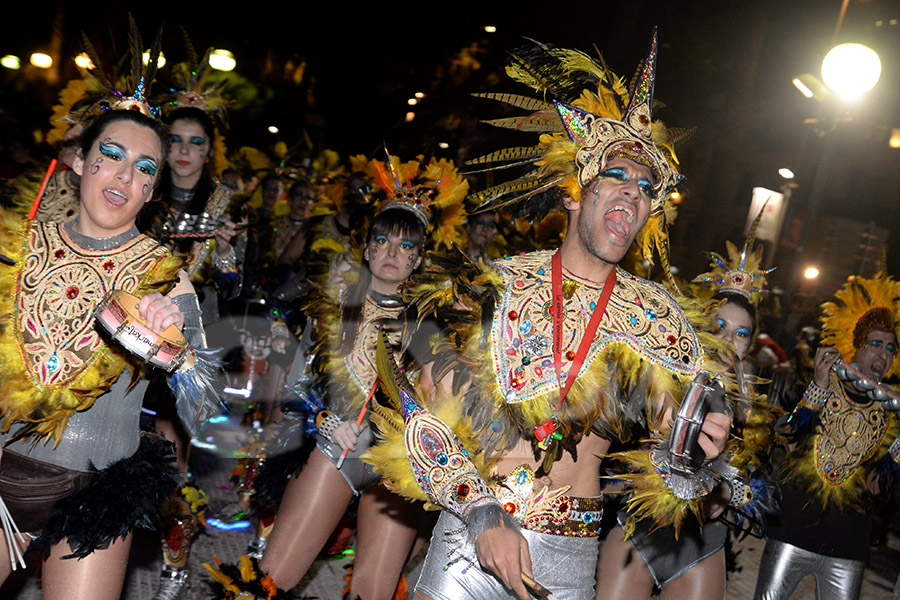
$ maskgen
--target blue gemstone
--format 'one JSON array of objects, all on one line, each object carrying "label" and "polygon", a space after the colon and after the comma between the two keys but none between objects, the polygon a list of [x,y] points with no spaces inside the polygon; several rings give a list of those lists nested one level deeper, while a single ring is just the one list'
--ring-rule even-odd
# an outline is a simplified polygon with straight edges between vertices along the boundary
[{"label": "blue gemstone", "polygon": [[444,466],[450,461],[445,453],[439,453],[436,458],[437,462],[441,465]]},{"label": "blue gemstone", "polygon": [[57,355],[55,353],[47,360],[47,367],[51,373],[59,367]]},{"label": "blue gemstone", "polygon": [[651,309],[646,309],[645,313],[648,318],[652,321],[656,321],[657,317],[656,312]]},{"label": "blue gemstone", "polygon": [[541,268],[536,272],[540,275],[544,275],[545,274],[545,270],[543,268]]},{"label": "blue gemstone", "polygon": [[661,324],[657,326],[660,332],[664,333],[667,331],[665,326]]},{"label": "blue gemstone", "polygon": [[524,471],[520,471],[517,475],[517,483],[522,484],[526,483],[527,479],[527,473],[523,470]]},{"label": "blue gemstone", "polygon": [[594,520],[594,516],[593,513],[589,512],[585,512],[583,515],[583,521],[586,523],[590,523]]},{"label": "blue gemstone", "polygon": [[630,321],[633,326],[636,326],[637,324],[637,320],[635,316],[633,314],[628,317],[630,317]]},{"label": "blue gemstone", "polygon": [[591,301],[589,306],[591,310],[595,310],[596,306],[596,302],[592,301]]},{"label": "blue gemstone", "polygon": [[532,322],[529,320],[523,320],[519,327],[520,334],[526,334],[530,332],[532,328]]}]

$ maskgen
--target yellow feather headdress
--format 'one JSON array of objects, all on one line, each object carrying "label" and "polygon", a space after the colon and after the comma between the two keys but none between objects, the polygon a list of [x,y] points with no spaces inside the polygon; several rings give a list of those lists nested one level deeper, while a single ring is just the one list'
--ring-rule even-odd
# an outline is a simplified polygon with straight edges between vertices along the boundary
[{"label": "yellow feather headdress", "polygon": [[601,57],[598,61],[577,50],[556,48],[535,42],[533,46],[514,52],[506,74],[540,93],[540,98],[509,94],[476,94],[527,111],[528,115],[486,121],[493,126],[541,134],[537,145],[507,148],[470,161],[468,165],[489,165],[486,170],[532,166],[524,175],[472,195],[480,203],[479,210],[494,210],[513,203],[519,207],[518,215],[540,220],[557,205],[557,189],[580,202],[582,187],[594,179],[612,156],[623,156],[650,167],[655,178],[650,220],[638,235],[637,244],[649,261],[652,246],[658,251],[664,270],[670,278],[667,225],[674,217],[674,206],[668,196],[683,179],[676,169],[678,162],[674,152],[674,143],[688,136],[686,131],[667,130],[662,122],[651,122],[657,45],[655,28],[650,49],[641,65],[630,93],[623,80],[609,70]]},{"label": "yellow feather headdress", "polygon": [[[851,276],[835,295],[835,300],[822,304],[823,313],[821,319],[823,326],[822,344],[833,346],[838,349],[846,362],[851,362],[856,351],[865,344],[869,332],[876,329],[891,332],[898,336],[898,316],[900,316],[900,284],[892,278],[879,273],[873,279]],[[884,377],[889,377],[900,372],[900,357],[895,356],[890,368]]]}]

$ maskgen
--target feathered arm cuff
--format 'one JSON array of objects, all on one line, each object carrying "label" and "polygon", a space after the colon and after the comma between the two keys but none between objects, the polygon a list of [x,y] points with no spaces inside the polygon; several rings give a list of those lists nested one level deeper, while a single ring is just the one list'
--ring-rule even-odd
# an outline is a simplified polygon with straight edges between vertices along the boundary
[{"label": "feathered arm cuff", "polygon": [[738,530],[760,538],[765,536],[766,515],[775,513],[778,509],[778,504],[775,498],[775,487],[765,477],[751,477],[749,481],[738,479],[728,482],[731,489],[731,498],[723,519],[732,527]]},{"label": "feathered arm cuff", "polygon": [[790,441],[795,441],[800,437],[813,431],[819,421],[821,411],[833,393],[828,389],[821,388],[811,381],[800,401],[789,416],[784,425],[784,433]]},{"label": "feathered arm cuff", "polygon": [[221,407],[217,393],[212,384],[217,370],[221,368],[221,362],[218,356],[219,349],[200,349],[190,348],[188,356],[182,366],[169,379],[169,384],[176,398],[176,409],[179,417],[192,435],[196,433],[201,423],[219,413]]},{"label": "feathered arm cuff", "polygon": [[479,534],[487,529],[503,525],[517,530],[517,524],[503,509],[500,502],[478,472],[468,453],[451,429],[442,421],[417,404],[410,394],[402,390],[403,414],[406,425],[405,441],[408,459],[416,480],[431,501],[451,511],[467,524],[469,542],[473,543]]}]

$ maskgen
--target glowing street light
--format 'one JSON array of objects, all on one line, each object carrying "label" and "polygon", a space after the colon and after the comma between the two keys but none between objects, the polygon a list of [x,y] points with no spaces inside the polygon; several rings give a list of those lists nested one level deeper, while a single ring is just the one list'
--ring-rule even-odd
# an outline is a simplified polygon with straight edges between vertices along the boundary
[{"label": "glowing street light", "polygon": [[82,69],[91,70],[95,68],[95,66],[90,58],[86,52],[83,52],[74,57],[74,61],[77,66]]},{"label": "glowing street light", "polygon": [[276,126],[272,125],[267,128],[269,132],[273,134],[278,134],[279,132],[279,128]]},{"label": "glowing street light", "polygon": [[820,273],[819,269],[814,266],[808,266],[804,272],[804,277],[809,280],[816,279]]},{"label": "glowing street light", "polygon": [[889,146],[892,148],[900,148],[900,128],[893,128],[891,136],[889,140]]},{"label": "glowing street light", "polygon": [[423,92],[416,92],[414,95],[414,97],[421,100],[422,99],[426,96],[425,95]]},{"label": "glowing street light", "polygon": [[30,63],[34,66],[38,68],[45,69],[49,69],[53,63],[53,59],[48,55],[44,53],[36,52],[30,56]]},{"label": "glowing street light", "polygon": [[405,120],[407,122],[412,122],[415,118],[415,112],[411,111],[410,111],[406,113]]},{"label": "glowing street light", "polygon": [[236,61],[232,52],[225,49],[215,49],[210,53],[209,62],[211,68],[222,71],[232,71],[236,66]]},{"label": "glowing street light", "polygon": [[0,64],[5,68],[12,70],[17,70],[21,68],[21,62],[18,56],[12,55],[4,55],[0,60]]},{"label": "glowing street light", "polygon": [[484,26],[484,31],[487,33],[496,33],[497,29],[496,26],[495,26],[487,25],[489,26]]},{"label": "glowing street light", "polygon": [[[161,68],[165,66],[166,60],[163,53],[160,52],[157,59],[157,68]],[[144,65],[147,65],[149,63],[150,55],[150,50],[145,50],[142,55],[142,60]]]},{"label": "glowing street light", "polygon": [[872,49],[861,44],[853,43],[845,43],[834,47],[825,56],[822,66],[822,76],[825,83],[831,90],[846,100],[856,100],[873,88],[880,78],[881,68],[881,62],[876,52]]},{"label": "glowing street light", "polygon": [[787,168],[781,168],[777,171],[781,177],[785,179],[792,179],[796,176],[795,175],[793,171]]},{"label": "glowing street light", "polygon": [[418,102],[419,101],[415,98],[411,98],[407,100],[407,104],[410,106],[415,106]]}]

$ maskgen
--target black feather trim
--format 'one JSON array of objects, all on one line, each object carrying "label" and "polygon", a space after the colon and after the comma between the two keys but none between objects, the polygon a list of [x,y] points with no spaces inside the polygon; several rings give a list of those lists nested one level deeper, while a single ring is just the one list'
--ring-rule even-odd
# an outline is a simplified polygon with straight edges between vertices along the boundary
[{"label": "black feather trim", "polygon": [[308,436],[299,448],[285,453],[266,458],[259,470],[254,485],[255,492],[251,500],[252,507],[258,513],[268,510],[277,509],[290,478],[296,475],[306,463],[315,445],[316,436]]},{"label": "black feather trim", "polygon": [[57,503],[47,524],[32,545],[48,556],[53,545],[66,538],[73,553],[62,558],[83,558],[96,550],[105,549],[118,538],[124,538],[136,527],[154,531],[160,518],[163,503],[180,484],[181,473],[174,465],[176,456],[173,444],[157,436],[143,435],[138,451],[130,457],[119,460],[102,471],[90,466],[93,477],[89,486]]}]

